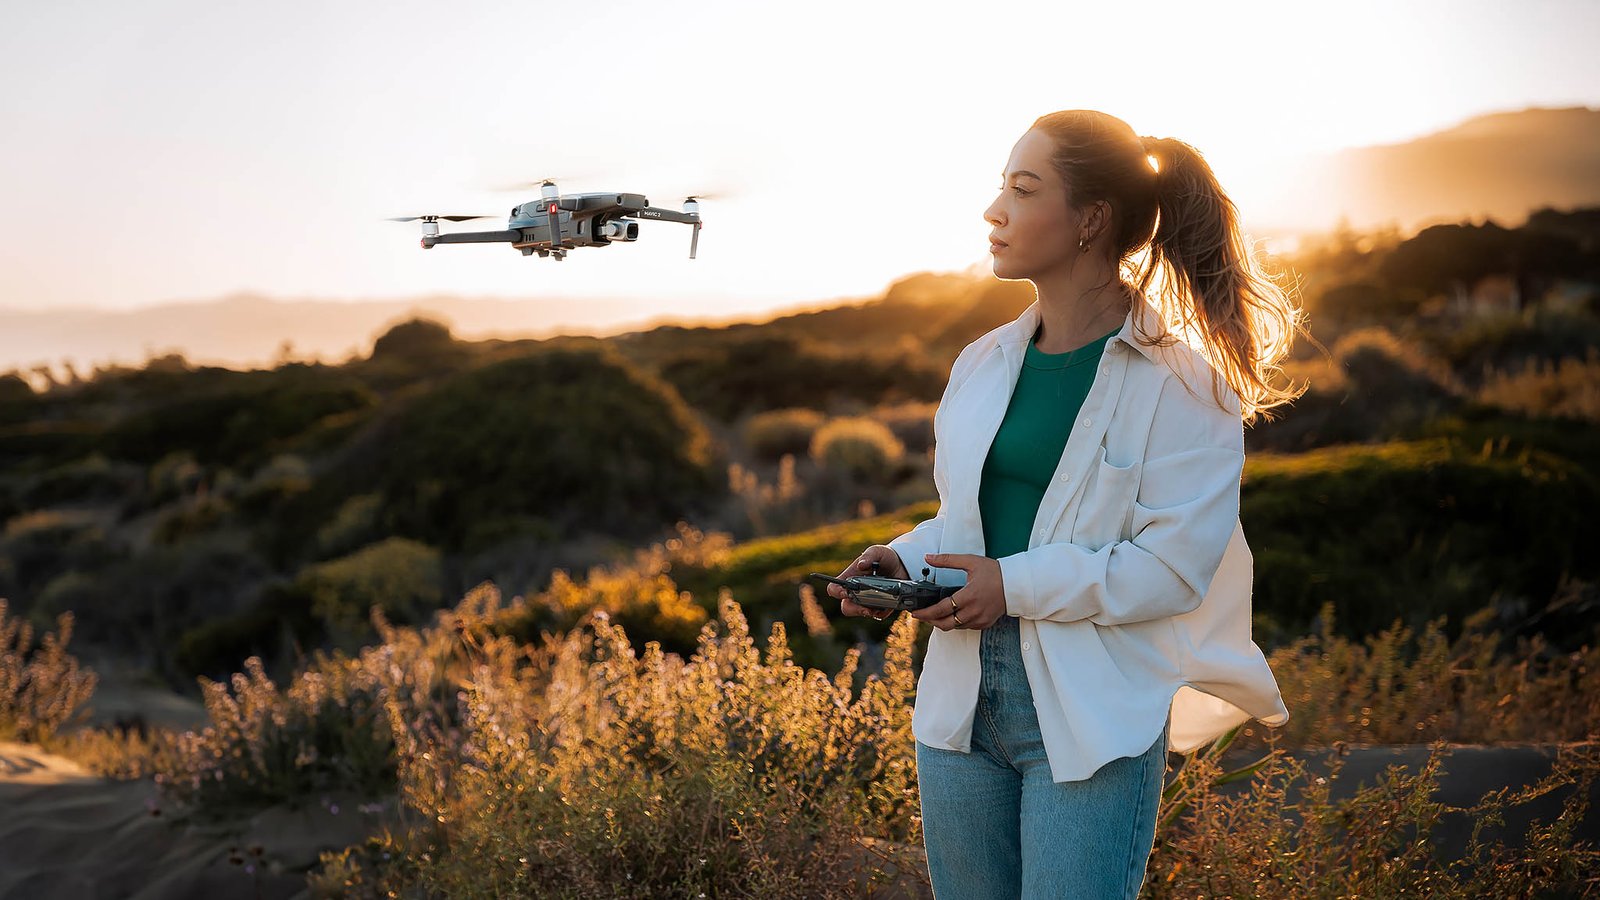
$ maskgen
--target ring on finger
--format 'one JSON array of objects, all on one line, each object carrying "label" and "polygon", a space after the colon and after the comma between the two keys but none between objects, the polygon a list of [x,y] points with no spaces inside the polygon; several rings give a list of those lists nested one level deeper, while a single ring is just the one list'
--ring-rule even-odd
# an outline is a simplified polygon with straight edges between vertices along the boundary
[{"label": "ring on finger", "polygon": [[964,623],[960,620],[959,616],[952,612],[952,615],[957,626],[960,627],[964,627]]}]

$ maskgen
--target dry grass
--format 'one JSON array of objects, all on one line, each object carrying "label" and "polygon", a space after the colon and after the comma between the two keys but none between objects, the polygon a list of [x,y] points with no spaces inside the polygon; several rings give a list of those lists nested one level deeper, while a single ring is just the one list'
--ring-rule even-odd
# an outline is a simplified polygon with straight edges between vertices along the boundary
[{"label": "dry grass", "polygon": [[1515,371],[1491,370],[1478,394],[1482,401],[1531,416],[1567,418],[1600,423],[1600,349],[1591,347],[1583,360],[1569,357],[1557,361],[1539,361]]},{"label": "dry grass", "polygon": [[[662,596],[664,564],[726,553],[721,543],[686,536],[639,558],[636,585],[624,570],[605,570],[600,584],[569,583],[558,592],[568,615],[589,607],[566,631],[519,642],[497,624],[528,613],[521,597],[508,606],[487,582],[425,628],[394,627],[374,614],[381,641],[353,656],[320,656],[280,689],[253,662],[229,684],[207,683],[208,728],[172,739],[111,733],[70,743],[106,773],[158,773],[171,810],[225,816],[262,803],[315,797],[331,787],[401,797],[405,814],[396,825],[339,854],[326,854],[310,880],[320,896],[681,896],[844,897],[925,886],[910,717],[917,623],[900,616],[883,647],[883,665],[856,684],[863,648],[853,648],[836,675],[795,665],[781,621],[759,646],[731,592],[719,592],[717,619],[702,623],[694,652],[683,658],[652,641],[636,649],[611,612],[624,597]],[[1188,756],[1167,791],[1145,893],[1154,897],[1476,896],[1487,882],[1513,896],[1584,893],[1600,886],[1600,853],[1571,836],[1600,763],[1596,650],[1554,655],[1537,642],[1522,642],[1515,660],[1495,657],[1496,636],[1469,627],[1452,643],[1433,622],[1419,635],[1397,626],[1358,643],[1332,633],[1332,608],[1324,608],[1322,632],[1275,651],[1269,660],[1294,715],[1283,729],[1242,728]],[[1576,741],[1563,750],[1548,778],[1518,794],[1500,791],[1465,809],[1449,810],[1431,799],[1446,741]],[[1320,777],[1283,752],[1289,747],[1434,741],[1428,764],[1413,772],[1396,771],[1342,800],[1330,800],[1339,765]],[[1476,839],[1461,859],[1439,860],[1423,836],[1444,814],[1465,815],[1479,828],[1503,820],[1508,807],[1570,788],[1560,816],[1531,825],[1523,850]],[[1230,773],[1220,766],[1221,751],[1255,744],[1260,758]],[[820,607],[806,618],[812,629],[827,627]]]},{"label": "dry grass", "polygon": [[65,651],[72,634],[73,616],[69,612],[58,615],[56,631],[43,634],[36,646],[33,627],[25,621],[7,617],[7,601],[0,597],[0,739],[46,742],[68,722],[93,693],[98,678],[92,671],[80,670],[77,659]]}]

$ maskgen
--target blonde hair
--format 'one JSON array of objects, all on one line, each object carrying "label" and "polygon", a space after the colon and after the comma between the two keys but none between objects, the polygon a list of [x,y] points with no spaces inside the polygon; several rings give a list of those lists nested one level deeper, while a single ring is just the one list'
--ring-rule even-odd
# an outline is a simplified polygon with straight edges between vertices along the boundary
[{"label": "blonde hair", "polygon": [[[1064,110],[1039,117],[1032,126],[1053,138],[1052,164],[1065,183],[1069,207],[1080,211],[1103,199],[1113,207],[1110,248],[1114,271],[1121,271],[1150,301],[1173,333],[1167,339],[1139,340],[1148,346],[1169,346],[1180,338],[1198,350],[1238,396],[1242,418],[1247,424],[1303,394],[1310,384],[1280,388],[1270,382],[1290,350],[1295,330],[1306,334],[1303,308],[1261,268],[1239,228],[1237,209],[1198,150],[1178,139],[1141,137],[1123,120],[1095,110]],[[1225,405],[1218,384],[1212,386],[1219,406]]]}]

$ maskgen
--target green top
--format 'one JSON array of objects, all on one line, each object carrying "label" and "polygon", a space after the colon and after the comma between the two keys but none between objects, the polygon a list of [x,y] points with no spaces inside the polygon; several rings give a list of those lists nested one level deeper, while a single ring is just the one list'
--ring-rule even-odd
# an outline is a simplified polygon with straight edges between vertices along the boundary
[{"label": "green top", "polygon": [[1044,353],[1030,339],[1008,407],[983,466],[979,494],[979,502],[985,542],[985,556],[996,559],[1028,549],[1031,528],[1040,503],[1061,458],[1068,435],[1093,382],[1097,364],[1109,339],[1121,330],[1120,326],[1076,349],[1061,353]]}]

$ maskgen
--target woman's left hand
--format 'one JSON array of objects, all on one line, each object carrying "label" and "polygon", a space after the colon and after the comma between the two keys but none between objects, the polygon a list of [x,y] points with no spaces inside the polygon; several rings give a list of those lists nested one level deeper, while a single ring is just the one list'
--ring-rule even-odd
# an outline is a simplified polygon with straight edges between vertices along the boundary
[{"label": "woman's left hand", "polygon": [[[1005,596],[999,560],[975,554],[935,553],[925,555],[926,563],[937,567],[962,569],[968,573],[967,583],[951,596],[923,609],[910,611],[911,616],[946,631],[956,628],[979,630],[989,627],[1006,614]],[[955,622],[958,615],[961,623]]]}]

